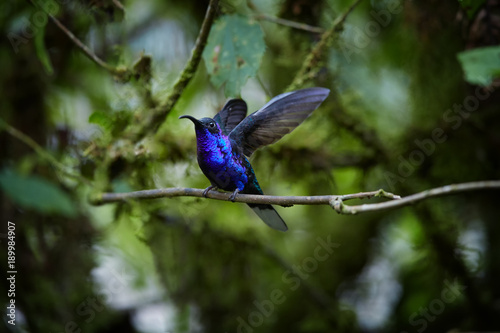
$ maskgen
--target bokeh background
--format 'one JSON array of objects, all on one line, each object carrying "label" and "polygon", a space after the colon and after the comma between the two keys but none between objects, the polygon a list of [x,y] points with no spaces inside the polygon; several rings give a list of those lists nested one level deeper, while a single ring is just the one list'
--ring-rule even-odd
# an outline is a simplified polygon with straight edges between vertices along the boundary
[{"label": "bokeh background", "polygon": [[[361,1],[335,31],[301,81],[296,78],[312,49],[353,2],[328,0],[223,0],[216,6],[216,23],[235,16],[253,29],[234,28],[236,38],[256,38],[260,47],[243,48],[241,57],[255,57],[255,72],[237,80],[234,74],[221,84],[210,71],[210,55],[202,61],[171,112],[154,125],[139,141],[130,135],[169,95],[189,58],[208,6],[208,1],[110,0],[23,1],[3,0],[0,5],[0,140],[1,268],[7,270],[7,220],[16,224],[16,326],[3,314],[1,332],[453,332],[500,330],[500,235],[499,192],[483,191],[427,200],[411,207],[352,216],[339,215],[329,206],[276,207],[290,228],[285,234],[266,227],[246,205],[194,198],[157,199],[95,206],[88,199],[102,192],[122,192],[169,187],[205,188],[209,184],[197,166],[195,137],[191,122],[176,119],[184,113],[198,117],[213,116],[229,97],[242,96],[252,112],[288,88],[329,87],[331,94],[304,124],[276,144],[257,151],[251,161],[263,190],[270,195],[344,194],[383,189],[403,196],[446,184],[500,178],[500,95],[494,78],[499,72],[500,3],[495,0],[427,0]],[[90,60],[56,24],[43,15],[47,10],[108,65],[132,76],[113,74]],[[0,302],[6,307],[8,283],[3,278]],[[306,24],[316,29],[298,29],[286,25],[290,21]],[[289,21],[275,23],[276,16]]]}]

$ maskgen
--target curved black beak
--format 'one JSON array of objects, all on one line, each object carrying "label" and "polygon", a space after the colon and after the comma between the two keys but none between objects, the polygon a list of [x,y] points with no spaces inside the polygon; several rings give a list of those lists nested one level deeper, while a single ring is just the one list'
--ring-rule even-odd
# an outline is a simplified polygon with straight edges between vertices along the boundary
[{"label": "curved black beak", "polygon": [[188,119],[192,121],[196,127],[203,125],[200,122],[200,121],[193,117],[188,115],[183,115],[178,118],[180,119]]}]

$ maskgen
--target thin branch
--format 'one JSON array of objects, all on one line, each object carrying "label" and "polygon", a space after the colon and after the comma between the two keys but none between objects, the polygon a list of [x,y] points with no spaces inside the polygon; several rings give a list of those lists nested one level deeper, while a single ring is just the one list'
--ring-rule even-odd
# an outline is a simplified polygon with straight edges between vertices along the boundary
[{"label": "thin branch", "polygon": [[404,197],[400,199],[378,203],[353,206],[344,205],[345,197],[340,195],[330,202],[331,206],[340,214],[350,214],[352,215],[362,213],[387,210],[407,206],[432,197],[439,197],[466,192],[483,190],[500,189],[500,180],[492,180],[488,181],[481,181],[448,185],[428,190]]},{"label": "thin branch", "polygon": [[89,48],[82,42],[68,29],[56,18],[50,14],[47,13],[52,21],[58,26],[60,30],[64,32],[75,45],[82,50],[82,51],[89,59],[109,72],[116,75],[116,69],[112,66],[109,65],[101,59]]},{"label": "thin branch", "polygon": [[247,0],[247,6],[255,12],[258,13],[253,16],[254,19],[259,20],[264,20],[275,23],[301,30],[307,31],[309,32],[321,34],[325,32],[325,29],[301,23],[268,15],[259,11],[257,7],[251,0]]},{"label": "thin branch", "polygon": [[[330,28],[323,33],[320,40],[311,51],[303,63],[301,68],[295,77],[293,81],[285,91],[292,91],[301,88],[307,82],[313,79],[317,74],[321,66],[319,64],[334,36],[341,31],[344,23],[348,16],[362,0],[356,0],[351,5],[344,13],[335,20]],[[372,147],[379,156],[386,162],[388,156],[377,134],[360,120],[345,112],[341,106],[337,104],[335,108],[336,112],[336,121],[343,127],[351,132],[361,140],[368,147]],[[330,100],[341,100],[331,95],[336,94],[335,91],[331,91]],[[255,4],[248,5],[255,10]]]},{"label": "thin branch", "polygon": [[153,131],[160,126],[171,111],[179,99],[183,91],[189,83],[194,75],[201,60],[203,51],[205,47],[218,6],[218,0],[210,0],[207,11],[194,47],[192,51],[191,57],[177,80],[170,94],[164,102],[156,109],[152,111],[152,116],[146,119],[138,133],[139,138],[143,137],[147,132],[151,130]]},{"label": "thin branch", "polygon": [[0,118],[0,129],[3,128],[8,133],[34,150],[36,154],[49,163],[55,168],[67,176],[75,179],[83,183],[90,185],[90,181],[86,179],[78,173],[76,173],[65,165],[61,163],[53,156],[37,143],[33,139],[10,125]]},{"label": "thin branch", "polygon": [[112,1],[117,8],[123,12],[125,12],[125,9],[119,0],[112,0]]},{"label": "thin branch", "polygon": [[[125,68],[116,68],[108,64],[97,56],[93,51],[82,42],[65,26],[56,18],[52,14],[47,11],[45,7],[40,7],[35,4],[33,0],[30,0],[31,4],[37,8],[41,9],[62,32],[67,35],[70,40],[92,61],[112,74],[122,78],[129,76],[129,71]],[[123,10],[123,7],[118,7]]]},{"label": "thin branch", "polygon": [[[204,189],[186,188],[165,188],[163,189],[145,190],[132,192],[120,193],[103,193],[91,199],[91,202],[96,205],[121,201],[127,201],[133,199],[151,199],[162,198],[185,197],[203,197]],[[304,196],[278,196],[262,195],[238,194],[234,201],[243,203],[270,204],[285,206],[300,205],[329,205],[331,201],[339,197],[338,195]],[[341,196],[343,201],[354,199],[370,198],[382,195],[380,190],[376,191],[345,195]],[[228,201],[232,193],[213,191],[209,191],[206,198],[224,201]],[[383,192],[387,197],[397,199],[399,196],[385,192]]]},{"label": "thin branch", "polygon": [[322,35],[320,40],[311,51],[307,57],[298,73],[295,77],[293,81],[286,90],[289,91],[295,90],[303,86],[305,82],[311,80],[319,70],[317,65],[323,56],[325,51],[333,38],[338,32],[342,30],[343,25],[347,17],[352,11],[362,0],[355,0],[346,12],[345,12],[335,20],[330,28]]},{"label": "thin branch", "polygon": [[[382,190],[342,195],[298,196],[278,196],[260,195],[238,194],[235,199],[235,202],[259,204],[271,204],[284,206],[301,205],[330,205],[340,214],[355,214],[374,211],[380,211],[407,206],[426,199],[471,191],[476,191],[488,189],[500,189],[500,181],[496,180],[491,180],[449,185],[425,191],[402,198],[398,195],[393,194]],[[98,205],[115,202],[124,202],[135,199],[148,199],[182,197],[203,197],[203,189],[185,188],[166,188],[162,189],[148,190],[124,193],[103,193],[91,198],[91,204]],[[369,199],[374,197],[381,197],[391,199],[392,201],[354,206],[349,206],[344,204],[345,201],[355,199]],[[228,201],[231,193],[225,193],[214,191],[210,191],[207,195],[208,199]]]},{"label": "thin branch", "polygon": [[306,31],[314,33],[321,34],[325,32],[326,31],[322,28],[309,25],[303,23],[299,23],[294,21],[284,19],[264,14],[259,14],[254,16],[254,19],[259,20],[264,20],[275,23],[290,27],[297,29]]},{"label": "thin branch", "polygon": [[272,94],[270,90],[268,88],[264,83],[260,76],[257,73],[256,78],[263,91],[265,92],[266,96],[272,96]]}]

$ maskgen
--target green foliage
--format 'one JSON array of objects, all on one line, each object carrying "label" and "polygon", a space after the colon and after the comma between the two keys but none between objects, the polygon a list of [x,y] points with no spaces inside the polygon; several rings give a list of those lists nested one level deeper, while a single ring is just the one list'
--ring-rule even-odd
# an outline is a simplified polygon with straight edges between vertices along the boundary
[{"label": "green foliage", "polygon": [[263,33],[259,25],[255,22],[237,15],[224,15],[213,26],[205,49],[203,53],[203,57],[213,85],[218,88],[225,84],[225,96],[236,96],[240,94],[241,88],[249,77],[255,77],[265,50],[265,46]]},{"label": "green foliage", "polygon": [[461,6],[466,12],[470,20],[471,19],[472,19],[475,15],[478,9],[484,4],[485,0],[458,0]]},{"label": "green foliage", "polygon": [[462,66],[467,81],[472,84],[476,84],[486,86],[491,84],[493,79],[500,76],[500,46],[495,46],[491,47],[487,47],[464,51],[458,54],[458,58]]},{"label": "green foliage", "polygon": [[89,118],[88,122],[94,124],[98,125],[107,132],[110,131],[113,126],[113,120],[108,113],[101,111],[96,111],[90,115]]},{"label": "green foliage", "polygon": [[11,169],[5,168],[0,173],[0,186],[5,193],[15,202],[24,208],[33,209],[43,214],[58,214],[68,217],[72,217],[76,216],[76,209],[74,203],[65,192],[60,189],[56,184],[38,176],[23,176]]},{"label": "green foliage", "polygon": [[[97,56],[112,67],[117,63],[136,74],[125,82],[91,60],[51,21],[45,27],[29,2],[6,1],[2,12],[4,37],[12,31],[22,38],[15,53],[7,37],[0,41],[0,108],[2,115],[0,183],[3,220],[16,222],[16,260],[24,275],[17,281],[16,308],[26,319],[15,324],[26,332],[204,332],[417,332],[425,328],[419,324],[425,319],[427,332],[497,330],[499,312],[494,306],[500,287],[492,278],[500,269],[498,192],[463,194],[428,200],[403,209],[351,216],[336,214],[330,206],[302,205],[276,208],[290,227],[285,234],[270,229],[244,204],[189,197],[134,200],[94,207],[88,199],[106,192],[125,192],[172,187],[206,188],[209,182],[197,165],[193,124],[177,120],[178,115],[213,116],[229,96],[242,95],[252,113],[291,84],[307,58],[314,59],[304,81],[332,90],[327,100],[298,129],[275,144],[258,151],[250,161],[266,195],[306,195],[345,194],[382,188],[403,196],[438,186],[467,181],[500,179],[498,141],[500,89],[492,84],[487,90],[466,84],[459,64],[472,83],[489,84],[498,74],[498,53],[495,48],[463,52],[453,61],[464,45],[462,29],[485,1],[460,1],[468,13],[457,17],[457,1],[363,1],[348,14],[344,30],[333,33],[334,42],[310,56],[322,35],[275,22],[271,16],[327,29],[354,0],[329,1],[220,1],[204,55],[205,65],[183,70],[193,48],[207,2],[130,0],[125,2],[107,0],[96,4],[57,1],[57,18]],[[144,137],[135,137],[142,124],[164,109],[173,91],[181,95],[166,118],[158,118],[159,131],[149,128]],[[468,285],[464,294],[438,311],[445,279]],[[491,33],[487,20],[473,20],[482,41]],[[345,201],[348,206],[384,202],[384,198]],[[177,77],[192,79],[183,90],[174,89]],[[283,292],[284,301],[270,304],[274,290]],[[435,129],[443,130],[446,139],[437,143],[432,134]],[[340,245],[330,250],[322,244],[331,242]],[[120,20],[120,3],[128,15]],[[55,1],[36,1],[51,6]],[[258,73],[260,80],[248,80]]]},{"label": "green foliage", "polygon": [[35,47],[36,53],[43,66],[45,70],[48,75],[52,75],[54,70],[53,69],[50,58],[47,51],[44,40],[45,34],[46,25],[45,25],[41,27],[39,33],[35,35]]}]

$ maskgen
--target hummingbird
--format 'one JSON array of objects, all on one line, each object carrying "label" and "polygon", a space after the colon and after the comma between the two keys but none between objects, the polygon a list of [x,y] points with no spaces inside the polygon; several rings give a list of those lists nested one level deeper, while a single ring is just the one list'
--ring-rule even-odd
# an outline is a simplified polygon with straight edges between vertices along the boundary
[{"label": "hummingbird", "polygon": [[[325,88],[315,87],[284,93],[273,98],[261,108],[247,117],[247,103],[241,99],[230,99],[213,118],[205,118],[197,119],[189,115],[183,115],[178,119],[190,119],[194,123],[197,142],[197,160],[200,168],[211,184],[203,191],[205,198],[210,190],[217,189],[233,192],[228,200],[234,201],[238,193],[264,195],[258,182],[254,171],[248,159],[258,148],[274,143],[297,127],[326,99],[331,90]],[[287,225],[273,207],[269,204],[247,204],[270,228],[282,231],[288,230]]]}]

